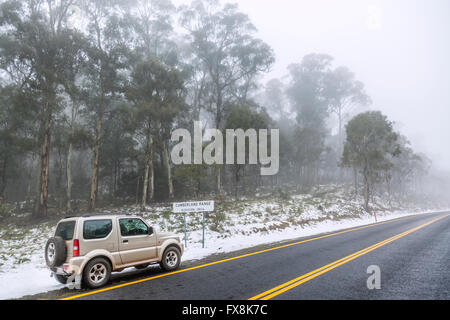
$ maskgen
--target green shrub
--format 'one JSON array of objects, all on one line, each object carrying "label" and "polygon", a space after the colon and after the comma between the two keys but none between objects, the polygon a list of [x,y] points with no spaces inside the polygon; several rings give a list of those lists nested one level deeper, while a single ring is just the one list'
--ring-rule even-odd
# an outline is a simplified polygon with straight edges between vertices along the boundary
[{"label": "green shrub", "polygon": [[5,203],[0,203],[0,221],[1,221],[11,216],[13,212],[13,207]]},{"label": "green shrub", "polygon": [[276,189],[275,195],[282,200],[287,200],[285,201],[291,200],[291,197],[288,191],[284,190],[280,187]]},{"label": "green shrub", "polygon": [[226,215],[224,212],[220,211],[221,212],[217,212],[209,217],[211,218],[210,230],[217,232],[223,232],[224,230],[224,223],[226,220]]}]

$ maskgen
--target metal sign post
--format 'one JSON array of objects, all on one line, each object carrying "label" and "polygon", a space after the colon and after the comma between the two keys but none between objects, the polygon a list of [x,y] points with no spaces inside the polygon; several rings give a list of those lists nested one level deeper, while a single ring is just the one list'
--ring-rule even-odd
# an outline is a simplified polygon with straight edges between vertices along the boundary
[{"label": "metal sign post", "polygon": [[186,220],[186,213],[184,213],[184,232],[185,244],[185,248],[187,248],[187,235]]},{"label": "metal sign post", "polygon": [[206,212],[214,212],[214,201],[200,201],[196,202],[174,203],[173,206],[173,213],[184,213],[184,225],[185,243],[185,247],[187,247],[187,236],[186,213],[203,213],[202,226],[203,231],[202,232],[203,236],[202,237],[202,247],[205,248],[205,228]]},{"label": "metal sign post", "polygon": [[205,214],[203,211],[203,219],[202,223],[203,227],[203,237],[202,248],[205,248]]}]

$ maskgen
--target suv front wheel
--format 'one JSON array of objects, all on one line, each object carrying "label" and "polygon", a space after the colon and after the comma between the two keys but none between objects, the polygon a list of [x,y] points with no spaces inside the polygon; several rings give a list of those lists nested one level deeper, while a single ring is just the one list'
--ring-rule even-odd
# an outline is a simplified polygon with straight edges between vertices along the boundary
[{"label": "suv front wheel", "polygon": [[180,266],[181,260],[181,254],[178,248],[174,247],[168,247],[164,252],[161,263],[160,264],[162,268],[166,271],[172,271],[176,270]]},{"label": "suv front wheel", "polygon": [[95,258],[88,263],[84,269],[83,274],[83,280],[86,286],[92,289],[100,288],[101,287],[108,283],[111,275],[111,265],[106,259],[102,258]]}]

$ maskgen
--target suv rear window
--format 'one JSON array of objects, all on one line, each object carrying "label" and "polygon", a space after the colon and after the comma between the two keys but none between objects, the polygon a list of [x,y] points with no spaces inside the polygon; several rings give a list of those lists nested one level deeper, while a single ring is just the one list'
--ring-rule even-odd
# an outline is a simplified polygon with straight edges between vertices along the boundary
[{"label": "suv rear window", "polygon": [[85,221],[84,223],[83,234],[83,238],[87,240],[97,239],[101,239],[105,238],[111,233],[112,229],[112,220],[93,220],[89,221]]},{"label": "suv rear window", "polygon": [[69,241],[73,239],[75,224],[77,222],[73,221],[70,221],[66,222],[62,222],[58,224],[55,234],[56,237],[62,237],[65,241]]}]

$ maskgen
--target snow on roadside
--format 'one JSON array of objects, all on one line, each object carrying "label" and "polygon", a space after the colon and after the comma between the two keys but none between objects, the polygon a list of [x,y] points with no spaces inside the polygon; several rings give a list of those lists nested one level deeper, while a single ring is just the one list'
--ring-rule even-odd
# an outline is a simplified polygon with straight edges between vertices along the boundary
[{"label": "snow on roadside", "polygon": [[55,290],[62,289],[64,286],[60,284],[54,279],[50,277],[50,271],[44,267],[40,267],[32,262],[28,262],[9,272],[0,274],[0,283],[2,283],[0,290],[0,300],[20,298],[26,295],[32,295]]},{"label": "snow on roadside", "polygon": [[0,283],[2,284],[0,288],[0,300],[19,298],[25,295],[30,295],[62,288],[63,287],[50,277],[50,272],[45,266],[45,260],[43,252],[46,242],[54,232],[53,227],[46,224],[41,226],[30,229],[17,227],[0,230]]}]

